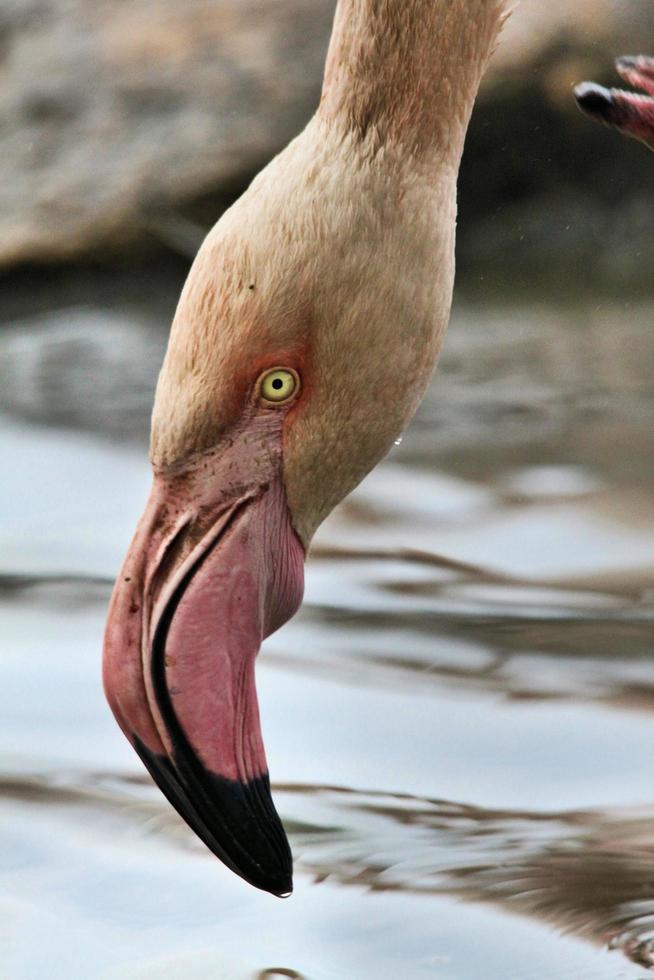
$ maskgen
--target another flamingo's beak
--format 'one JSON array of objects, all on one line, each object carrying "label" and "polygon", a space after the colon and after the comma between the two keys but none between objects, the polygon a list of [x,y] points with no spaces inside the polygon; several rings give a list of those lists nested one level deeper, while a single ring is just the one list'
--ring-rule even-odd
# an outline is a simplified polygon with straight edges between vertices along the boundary
[{"label": "another flamingo's beak", "polygon": [[104,680],[106,694],[119,724],[164,794],[205,844],[231,869],[255,886],[282,897],[292,892],[292,859],[286,836],[272,801],[254,681],[254,661],[262,641],[295,613],[302,599],[304,549],[292,527],[281,476],[281,430],[275,419],[254,419],[219,451],[203,455],[182,473],[155,477],[154,487],[114,590],[105,637]]},{"label": "another flamingo's beak", "polygon": [[616,62],[616,67],[620,75],[631,85],[642,90],[645,94],[617,89],[609,89],[591,82],[585,82],[575,88],[575,97],[580,108],[587,114],[629,136],[637,139],[654,149],[654,58],[638,56],[619,58]]}]

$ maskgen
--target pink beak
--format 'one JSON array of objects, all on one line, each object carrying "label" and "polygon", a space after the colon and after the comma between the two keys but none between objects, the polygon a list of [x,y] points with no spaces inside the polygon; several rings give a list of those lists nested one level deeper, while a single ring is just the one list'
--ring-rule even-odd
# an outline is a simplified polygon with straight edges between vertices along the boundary
[{"label": "pink beak", "polygon": [[580,108],[589,115],[615,128],[622,133],[637,139],[654,148],[654,59],[643,56],[619,58],[616,62],[617,71],[628,83],[647,93],[646,95],[617,89],[608,89],[591,82],[584,82],[575,89],[575,97]]},{"label": "pink beak", "polygon": [[206,845],[230,868],[254,885],[279,896],[292,892],[292,859],[286,836],[272,801],[254,681],[254,662],[262,641],[295,613],[302,599],[304,549],[291,524],[281,473],[281,415],[269,411],[253,415],[219,450],[204,454],[183,472],[155,477],[154,487],[114,590],[106,629],[103,672],[106,695],[119,724],[164,794]]}]

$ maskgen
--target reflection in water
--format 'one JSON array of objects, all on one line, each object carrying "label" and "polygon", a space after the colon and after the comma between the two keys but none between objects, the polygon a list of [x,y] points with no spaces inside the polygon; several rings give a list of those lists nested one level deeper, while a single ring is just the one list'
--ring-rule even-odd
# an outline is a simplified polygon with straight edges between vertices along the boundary
[{"label": "reflection in water", "polygon": [[[274,907],[221,871],[137,767],[108,717],[99,686],[99,648],[110,586],[148,487],[145,453],[124,445],[127,435],[142,439],[161,338],[145,309],[129,325],[102,311],[44,316],[0,336],[0,428],[10,468],[0,483],[0,509],[9,517],[1,545],[0,820],[0,900],[22,961],[15,978],[42,976],[47,969],[30,937],[43,931],[60,956],[89,944],[108,964],[101,980],[158,980],[159,976],[247,978],[435,978],[439,980],[549,980],[639,977],[654,964],[654,812],[649,779],[654,737],[654,495],[651,308],[590,302],[567,308],[458,308],[437,379],[405,440],[319,532],[308,567],[306,603],[295,622],[268,641],[258,667],[261,704],[279,806],[297,859],[296,898]],[[90,970],[72,957],[53,977],[86,978]],[[57,379],[62,357],[66,362],[65,392]]]},{"label": "reflection in water", "polygon": [[[272,641],[271,661],[302,671],[326,669],[349,676],[353,660],[369,685],[387,682],[392,670],[392,684],[418,684],[423,691],[431,684],[497,692],[510,699],[568,698],[583,702],[595,701],[642,709],[654,708],[654,663],[650,655],[654,615],[650,574],[608,577],[601,582],[581,577],[574,580],[525,580],[424,552],[398,550],[394,552],[316,548],[313,561],[331,568],[327,575],[358,585],[354,607],[311,602],[311,587],[301,620],[312,635],[327,627],[339,636],[337,645],[301,642],[292,647],[281,638]],[[372,601],[380,592],[385,596],[382,604]]]},{"label": "reflection in water", "polygon": [[[576,811],[552,813],[486,809],[407,795],[356,791],[351,789],[303,785],[278,785],[276,790],[299,870],[312,875],[316,883],[335,882],[374,891],[455,896],[468,901],[488,903],[549,922],[558,929],[622,952],[640,966],[654,966],[654,807],[619,811]],[[115,832],[117,822],[141,824],[145,832],[169,837],[172,843],[211,859],[146,778],[85,774],[74,783],[58,777],[4,778],[0,783],[0,798],[28,805],[69,807],[74,821],[98,820],[98,813],[110,818],[106,832]],[[299,973],[287,967],[261,971],[260,977],[301,977]]]},{"label": "reflection in water", "polygon": [[304,980],[301,974],[294,970],[290,969],[277,967],[278,968],[269,968],[261,971],[257,976],[257,980],[276,980],[276,978],[291,978],[291,980]]},{"label": "reflection in water", "polygon": [[[620,949],[641,965],[654,966],[654,807],[633,812],[575,812],[544,814],[513,811],[491,811],[438,801],[360,794],[341,790],[294,787],[292,793],[319,793],[333,821],[341,814],[342,828],[332,833],[329,864],[320,860],[324,837],[317,836],[317,855],[313,853],[310,834],[299,835],[298,846],[303,864],[320,877],[336,876],[341,883],[366,884],[369,888],[455,894],[464,899],[501,904],[505,909],[542,918],[563,930]],[[353,813],[352,828],[346,822]]]}]

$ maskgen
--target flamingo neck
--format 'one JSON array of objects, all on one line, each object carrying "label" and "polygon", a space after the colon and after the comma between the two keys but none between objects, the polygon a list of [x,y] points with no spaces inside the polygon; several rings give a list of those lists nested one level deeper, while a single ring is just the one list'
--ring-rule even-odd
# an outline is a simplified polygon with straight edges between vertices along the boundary
[{"label": "flamingo neck", "polygon": [[421,161],[458,164],[469,119],[479,84],[503,21],[506,0],[339,0],[327,60],[319,115],[328,122],[356,135],[374,151],[389,144]]}]

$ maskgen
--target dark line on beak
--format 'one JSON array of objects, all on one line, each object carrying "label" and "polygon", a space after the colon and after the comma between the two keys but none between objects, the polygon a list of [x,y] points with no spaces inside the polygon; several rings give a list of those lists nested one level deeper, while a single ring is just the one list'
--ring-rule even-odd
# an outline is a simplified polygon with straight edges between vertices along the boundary
[{"label": "dark line on beak", "polygon": [[153,752],[145,746],[137,736],[133,735],[133,746],[152,777],[168,800],[196,834],[210,850],[217,854],[224,863],[231,868],[231,863],[211,833],[198,817],[172,764],[166,756],[161,756]]},{"label": "dark line on beak", "polygon": [[255,886],[279,896],[289,895],[292,891],[292,856],[286,835],[272,800],[268,773],[244,783],[228,779],[208,770],[197,756],[176,716],[165,679],[165,652],[167,636],[177,608],[191,580],[228,530],[252,501],[246,500],[233,511],[227,524],[213,545],[204,552],[179,583],[161,615],[152,642],[151,670],[155,697],[173,744],[172,762],[153,753],[141,744],[135,746],[144,763],[168,799],[198,836],[229,868]]}]

